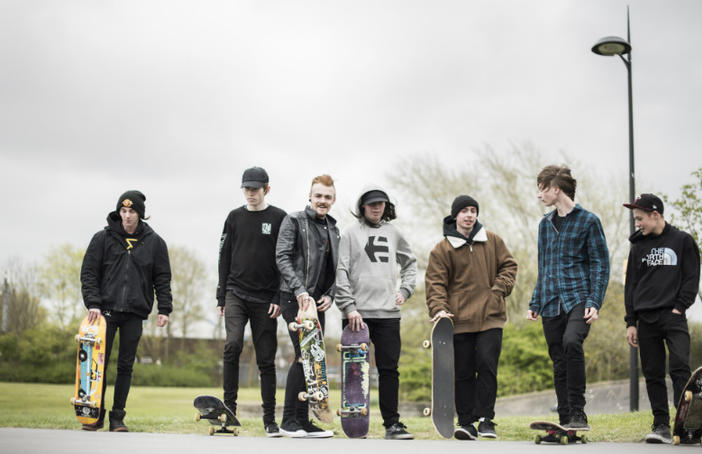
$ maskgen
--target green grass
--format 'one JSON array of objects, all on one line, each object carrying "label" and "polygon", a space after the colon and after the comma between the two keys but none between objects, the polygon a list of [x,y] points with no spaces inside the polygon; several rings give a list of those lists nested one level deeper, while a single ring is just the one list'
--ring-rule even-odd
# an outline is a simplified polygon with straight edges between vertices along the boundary
[{"label": "green grass", "polygon": [[[166,433],[195,433],[206,434],[209,424],[203,421],[196,423],[194,417],[196,411],[192,406],[192,399],[199,394],[209,394],[221,396],[221,388],[190,388],[132,387],[128,400],[126,421],[131,431]],[[66,429],[77,429],[81,426],[73,415],[69,400],[73,393],[73,385],[0,383],[0,427],[16,427]],[[587,435],[591,441],[639,442],[650,428],[651,415],[648,411],[631,413],[590,415],[590,423],[594,429]],[[509,417],[501,417],[496,418],[498,434],[501,440],[531,440],[536,433],[528,428],[528,422],[537,419],[556,420],[554,415],[544,415]],[[402,420],[417,439],[439,439],[432,426],[430,418],[418,417],[403,417]],[[381,438],[385,435],[377,405],[377,390],[372,392],[371,424],[369,438]],[[261,417],[240,418],[242,423],[241,434],[247,436],[264,436]],[[244,402],[256,405],[260,403],[259,389],[247,388],[239,391],[240,406]],[[320,426],[334,430],[338,436],[344,436],[337,417],[333,424]],[[331,408],[338,408],[338,390],[332,390]],[[284,390],[278,389],[277,402],[282,404]],[[112,403],[111,391],[112,387],[108,385],[107,402]]]}]

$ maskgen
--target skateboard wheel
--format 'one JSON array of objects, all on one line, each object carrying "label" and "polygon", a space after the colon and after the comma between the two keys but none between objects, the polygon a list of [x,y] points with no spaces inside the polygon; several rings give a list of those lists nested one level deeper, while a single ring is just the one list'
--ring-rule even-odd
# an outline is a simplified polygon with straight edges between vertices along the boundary
[{"label": "skateboard wheel", "polygon": [[688,390],[686,392],[685,390],[684,398],[685,402],[689,402],[692,400],[693,396],[693,395],[692,391]]},{"label": "skateboard wheel", "polygon": [[227,415],[224,413],[220,415],[219,418],[218,418],[221,423],[225,424],[227,420]]},{"label": "skateboard wheel", "polygon": [[584,435],[582,436],[581,437],[581,443],[586,444],[588,441],[587,437]]},{"label": "skateboard wheel", "polygon": [[360,349],[365,352],[366,351],[368,350],[368,345],[365,343],[361,343],[360,345]]},{"label": "skateboard wheel", "polygon": [[362,408],[360,411],[361,415],[363,416],[367,416],[368,414],[368,409],[366,408]]},{"label": "skateboard wheel", "polygon": [[431,409],[429,408],[424,408],[423,413],[424,416],[429,416],[431,413]]},{"label": "skateboard wheel", "polygon": [[301,401],[303,401],[307,400],[307,393],[303,391],[298,394],[298,399]]},{"label": "skateboard wheel", "polygon": [[422,344],[423,348],[427,349],[430,348],[431,344],[432,343],[428,340],[424,340]]},{"label": "skateboard wheel", "polygon": [[314,324],[312,321],[308,320],[304,322],[303,325],[306,330],[311,330],[314,328]]},{"label": "skateboard wheel", "polygon": [[561,445],[567,445],[568,443],[568,436],[566,435],[562,435],[559,440]]},{"label": "skateboard wheel", "polygon": [[296,331],[297,329],[297,324],[294,322],[290,322],[288,325],[288,329],[291,331]]},{"label": "skateboard wheel", "polygon": [[75,397],[71,397],[70,399],[70,403],[71,405],[75,405],[76,400]]},{"label": "skateboard wheel", "polygon": [[541,435],[536,435],[535,438],[535,444],[540,444],[542,440],[542,439]]},{"label": "skateboard wheel", "polygon": [[76,334],[74,338],[77,343],[80,343],[80,335]]},{"label": "skateboard wheel", "polygon": [[314,398],[318,401],[320,401],[324,399],[324,394],[320,391],[319,391],[314,394]]},{"label": "skateboard wheel", "polygon": [[337,352],[341,352],[342,350],[342,346],[341,344],[337,344],[336,348]]},{"label": "skateboard wheel", "polygon": [[234,437],[238,436],[239,432],[239,429],[236,427],[235,427],[232,429],[232,433]]},{"label": "skateboard wheel", "polygon": [[338,415],[336,416],[341,416],[341,409],[337,409],[336,414]]},{"label": "skateboard wheel", "polygon": [[681,440],[680,441],[680,436],[676,435],[673,438],[673,445],[679,445]]},{"label": "skateboard wheel", "polygon": [[208,432],[210,436],[213,436],[215,431],[214,427],[212,426],[210,426]]},{"label": "skateboard wheel", "polygon": [[195,422],[199,422],[201,418],[201,414],[199,413],[198,412],[195,416]]}]

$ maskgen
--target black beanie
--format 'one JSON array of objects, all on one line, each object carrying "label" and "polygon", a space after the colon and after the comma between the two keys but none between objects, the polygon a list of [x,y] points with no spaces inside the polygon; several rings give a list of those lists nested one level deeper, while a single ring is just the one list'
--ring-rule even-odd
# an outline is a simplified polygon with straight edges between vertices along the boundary
[{"label": "black beanie", "polygon": [[477,201],[471,197],[467,195],[460,195],[454,199],[451,208],[451,217],[455,219],[458,213],[464,208],[470,206],[474,206],[476,209],[476,215],[479,214],[479,205]]},{"label": "black beanie", "polygon": [[125,207],[134,209],[138,214],[141,219],[145,219],[145,202],[146,198],[144,194],[137,190],[129,190],[122,194],[119,198],[117,204],[116,210],[119,214],[120,207]]}]

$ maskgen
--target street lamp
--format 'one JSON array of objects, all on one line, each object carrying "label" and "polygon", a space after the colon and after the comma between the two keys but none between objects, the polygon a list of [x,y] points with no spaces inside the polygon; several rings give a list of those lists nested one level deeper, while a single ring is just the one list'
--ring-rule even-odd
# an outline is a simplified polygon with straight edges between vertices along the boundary
[{"label": "street lamp", "polygon": [[[605,37],[601,39],[590,49],[596,54],[604,56],[619,56],[626,66],[628,75],[628,104],[629,126],[629,200],[635,200],[634,146],[633,126],[632,87],[632,70],[631,45],[629,17],[629,9],[627,5],[627,40],[615,36]],[[639,405],[638,356],[638,352],[636,348],[630,346],[630,411],[638,411]],[[633,210],[629,210],[630,224],[630,234],[635,233],[635,227],[633,215]]]}]

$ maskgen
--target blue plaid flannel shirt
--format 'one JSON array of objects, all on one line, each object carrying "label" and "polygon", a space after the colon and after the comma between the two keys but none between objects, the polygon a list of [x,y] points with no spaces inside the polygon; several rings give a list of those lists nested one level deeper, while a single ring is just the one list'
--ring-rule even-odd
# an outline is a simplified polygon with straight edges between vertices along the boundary
[{"label": "blue plaid flannel shirt", "polygon": [[552,222],[555,210],[544,216],[539,225],[538,244],[538,277],[529,308],[543,317],[553,317],[560,314],[561,306],[567,314],[578,304],[585,303],[585,307],[595,307],[599,311],[603,303],[610,272],[608,250],[604,233],[599,218],[595,215],[576,204],[572,212],[567,215],[559,233]]}]

